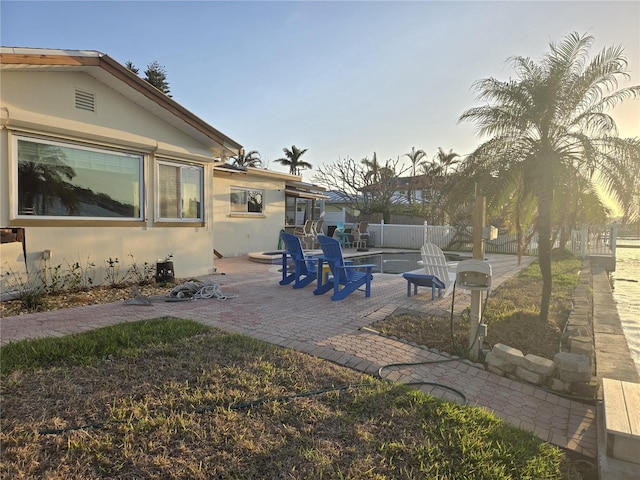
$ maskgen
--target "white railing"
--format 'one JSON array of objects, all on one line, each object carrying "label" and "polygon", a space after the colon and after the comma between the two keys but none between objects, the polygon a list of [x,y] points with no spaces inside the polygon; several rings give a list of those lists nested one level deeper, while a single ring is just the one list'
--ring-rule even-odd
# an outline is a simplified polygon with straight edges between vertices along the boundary
[{"label": "white railing", "polygon": [[[470,252],[473,248],[473,230],[471,226],[459,230],[455,227],[444,226],[418,225],[387,224],[383,223],[369,225],[370,238],[369,246],[392,248],[402,248],[419,250],[425,242],[433,243],[444,249],[455,239],[456,243],[451,247],[455,250]],[[617,228],[616,224],[607,226],[588,226],[573,230],[565,247],[578,257],[585,258],[592,254],[610,255],[615,256]],[[492,253],[517,254],[518,244],[516,235],[501,229],[496,240],[485,240],[485,252]],[[533,235],[524,252],[525,255],[538,255],[538,248],[537,235]],[[560,248],[560,235],[558,234],[552,248]]]},{"label": "white railing", "polygon": [[581,258],[585,258],[591,255],[610,255],[615,257],[616,251],[617,225],[610,225],[608,226],[585,226],[580,229],[572,230],[570,241],[571,247],[568,246],[573,253]]}]

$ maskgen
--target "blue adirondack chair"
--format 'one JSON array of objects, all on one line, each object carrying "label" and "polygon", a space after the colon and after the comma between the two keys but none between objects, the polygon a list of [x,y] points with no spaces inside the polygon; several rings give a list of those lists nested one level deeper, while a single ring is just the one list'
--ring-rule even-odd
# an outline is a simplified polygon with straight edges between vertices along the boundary
[{"label": "blue adirondack chair", "polygon": [[[300,238],[294,235],[282,231],[280,235],[286,249],[282,253],[282,280],[278,283],[281,285],[287,285],[294,282],[293,287],[295,289],[303,288],[317,278],[316,258],[310,255],[304,254]],[[294,265],[293,271],[289,270],[289,258],[293,259]]]},{"label": "blue adirondack chair", "polygon": [[[350,264],[344,260],[339,240],[323,235],[318,235],[317,239],[323,253],[318,259],[318,275],[317,288],[313,291],[314,295],[321,295],[332,289],[333,289],[332,301],[342,300],[355,291],[364,286],[365,290],[365,296],[370,298],[371,292],[372,268],[377,266],[375,264],[355,265]],[[325,262],[329,265],[331,276],[325,280],[322,273]]]}]

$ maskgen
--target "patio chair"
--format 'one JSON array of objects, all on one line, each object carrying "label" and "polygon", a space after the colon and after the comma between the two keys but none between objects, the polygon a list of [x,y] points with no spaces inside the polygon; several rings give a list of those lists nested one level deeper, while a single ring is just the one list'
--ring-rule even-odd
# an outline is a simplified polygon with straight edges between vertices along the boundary
[{"label": "patio chair", "polygon": [[[282,280],[278,283],[281,285],[287,285],[293,282],[293,288],[298,289],[304,287],[317,278],[316,259],[314,256],[304,254],[300,238],[295,235],[284,232],[281,232],[281,238],[285,245],[286,250],[282,251]],[[289,259],[293,260],[293,271],[289,271]]]},{"label": "patio chair", "polygon": [[314,233],[314,228],[313,221],[309,220],[306,220],[304,226],[299,226],[294,229],[294,235],[298,237],[304,243],[306,248],[313,248],[313,243],[315,238]]},{"label": "patio chair", "polygon": [[324,234],[323,230],[324,220],[322,219],[318,219],[320,220],[316,221],[313,227],[313,229],[315,236],[319,235]]},{"label": "patio chair", "polygon": [[445,297],[451,293],[455,279],[455,273],[449,270],[450,267],[445,256],[443,251],[436,245],[431,243],[426,243],[421,247],[422,264],[425,274],[434,277],[440,281],[443,286],[443,291],[441,296]]},{"label": "patio chair", "polygon": [[[355,291],[361,289],[364,285],[365,297],[370,297],[371,293],[372,268],[376,266],[375,264],[353,265],[346,262],[343,257],[340,241],[336,239],[323,235],[318,235],[318,241],[323,253],[318,259],[318,275],[317,288],[313,291],[314,295],[322,295],[333,288],[332,302],[342,300]],[[323,265],[324,262],[328,263],[331,275],[325,280],[322,275]]]},{"label": "patio chair", "polygon": [[354,233],[354,243],[356,248],[360,248],[364,249],[367,248],[367,243],[369,239],[369,235],[368,230],[369,223],[366,221],[360,221],[356,226]]},{"label": "patio chair", "polygon": [[337,238],[339,241],[341,246],[347,248],[351,248],[351,242],[350,237],[345,228],[344,222],[338,221],[337,226],[334,232],[334,238]]},{"label": "patio chair", "polygon": [[313,226],[314,246],[315,248],[318,243],[317,240],[318,235],[320,235],[324,234],[323,229],[324,219],[320,219],[314,223]]}]

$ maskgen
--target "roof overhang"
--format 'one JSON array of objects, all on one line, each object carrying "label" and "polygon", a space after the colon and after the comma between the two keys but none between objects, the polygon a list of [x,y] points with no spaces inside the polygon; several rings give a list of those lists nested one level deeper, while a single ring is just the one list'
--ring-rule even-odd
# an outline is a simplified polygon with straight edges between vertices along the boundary
[{"label": "roof overhang", "polygon": [[286,181],[285,194],[292,197],[307,199],[326,200],[330,198],[329,196],[324,193],[326,189],[319,186],[298,181]]},{"label": "roof overhang", "polygon": [[223,164],[218,164],[214,165],[214,175],[218,174],[229,175],[247,175],[247,171],[246,167],[241,167],[225,163],[221,163]]},{"label": "roof overhang", "polygon": [[223,158],[238,155],[242,146],[195,115],[164,93],[107,55],[97,51],[63,50],[0,47],[0,70],[5,71],[13,70],[34,71],[63,71],[84,72],[121,94],[136,104],[156,115],[179,130],[194,138],[211,150],[214,157]]},{"label": "roof overhang", "polygon": [[306,191],[302,191],[290,188],[285,188],[285,195],[293,197],[306,199],[325,200],[330,198],[326,195]]}]

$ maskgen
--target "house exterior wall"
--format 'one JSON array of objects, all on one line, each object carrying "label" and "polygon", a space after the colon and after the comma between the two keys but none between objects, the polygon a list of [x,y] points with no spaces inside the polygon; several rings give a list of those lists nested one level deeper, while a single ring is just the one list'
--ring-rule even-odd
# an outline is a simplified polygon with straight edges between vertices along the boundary
[{"label": "house exterior wall", "polygon": [[[222,256],[229,257],[246,255],[251,252],[261,252],[277,250],[279,234],[284,225],[285,213],[285,179],[272,175],[260,175],[256,173],[240,174],[227,174],[214,171],[214,202],[215,248]],[[263,207],[263,214],[235,214],[230,212],[230,193],[232,187],[255,189],[264,191]]]},{"label": "house exterior wall", "polygon": [[[194,138],[84,72],[35,72],[2,70],[2,95],[0,109],[0,227],[25,227],[27,258],[31,272],[42,266],[42,252],[49,249],[52,253],[51,264],[66,266],[76,262],[83,264],[88,258],[99,270],[109,258],[118,258],[121,265],[130,263],[131,254],[138,263],[154,262],[172,253],[177,277],[191,277],[214,272],[213,237],[212,152]],[[30,136],[103,148],[122,149],[142,155],[144,160],[144,220],[135,222],[75,219],[53,219],[44,217],[16,218],[16,162],[14,148],[14,135]],[[155,221],[156,173],[158,158],[204,167],[204,221],[196,223],[160,223]],[[24,270],[21,244],[10,243],[0,246],[0,267],[3,273],[9,269],[19,272]],[[75,88],[94,93],[96,97],[96,112],[90,112],[74,108]]]},{"label": "house exterior wall", "polygon": [[[43,133],[55,133],[59,135],[72,135],[85,140],[115,144],[120,147],[130,147],[152,150],[166,151],[176,153],[198,155],[211,158],[212,154],[208,149],[193,138],[180,131],[109,87],[99,82],[88,74],[80,72],[38,72],[2,71],[2,106],[8,109],[9,122],[8,129],[13,126],[41,130],[46,129]],[[76,88],[96,95],[96,113],[75,108],[75,94]]]}]

